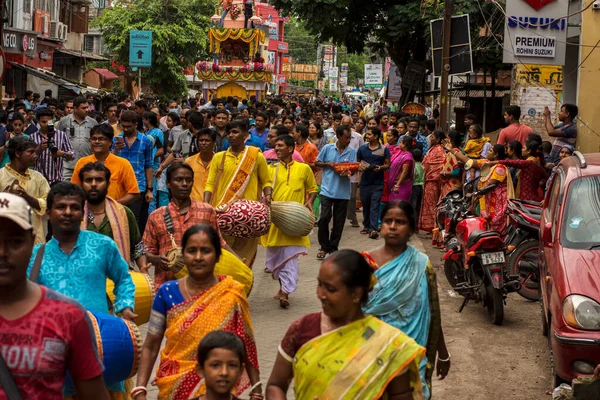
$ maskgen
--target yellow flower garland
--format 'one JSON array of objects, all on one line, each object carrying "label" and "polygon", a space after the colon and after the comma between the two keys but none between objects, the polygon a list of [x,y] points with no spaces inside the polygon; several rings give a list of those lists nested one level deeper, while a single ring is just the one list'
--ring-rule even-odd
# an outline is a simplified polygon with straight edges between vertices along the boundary
[{"label": "yellow flower garland", "polygon": [[198,73],[199,77],[204,80],[220,80],[239,81],[237,80],[246,81],[259,81],[270,82],[272,78],[272,72],[238,72],[240,71],[226,72],[200,71]]},{"label": "yellow flower garland", "polygon": [[230,39],[236,40],[241,39],[244,43],[249,43],[250,47],[249,51],[251,57],[255,54],[260,44],[264,42],[265,38],[264,31],[257,29],[231,28],[210,28],[208,35],[210,47],[210,51],[214,53],[220,53],[221,42]]}]

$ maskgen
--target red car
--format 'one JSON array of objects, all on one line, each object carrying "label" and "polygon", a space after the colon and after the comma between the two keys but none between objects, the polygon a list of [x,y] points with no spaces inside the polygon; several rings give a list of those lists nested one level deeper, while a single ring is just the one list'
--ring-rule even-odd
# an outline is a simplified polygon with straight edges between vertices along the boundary
[{"label": "red car", "polygon": [[564,159],[557,167],[551,181],[545,198],[540,227],[540,246],[539,259],[543,333],[548,336],[553,355],[554,386],[583,375],[592,375],[595,367],[600,363],[600,154],[589,154],[584,156],[576,151],[573,156]]}]

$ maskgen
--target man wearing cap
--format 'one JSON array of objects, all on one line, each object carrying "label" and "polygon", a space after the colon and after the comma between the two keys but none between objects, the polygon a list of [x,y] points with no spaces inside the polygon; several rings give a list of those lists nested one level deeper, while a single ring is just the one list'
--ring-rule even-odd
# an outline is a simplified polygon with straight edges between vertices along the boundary
[{"label": "man wearing cap", "polygon": [[[84,308],[77,302],[52,290],[27,280],[27,265],[30,259],[35,239],[32,222],[32,209],[22,197],[8,193],[0,193],[0,333],[0,346],[2,353],[11,358],[6,360],[9,371],[22,398],[31,399],[37,398],[62,399],[62,387],[68,370],[75,384],[78,398],[100,400],[110,399],[102,376],[103,367],[98,355],[95,338],[90,328],[91,324]],[[0,396],[11,398],[9,386],[0,388]]]},{"label": "man wearing cap", "polygon": [[[53,232],[52,240],[43,245],[38,245],[34,248],[28,269],[28,274],[32,271],[38,252],[42,252],[37,282],[78,301],[87,309],[94,312],[109,313],[109,308],[106,291],[106,282],[107,278],[114,282],[114,293],[116,297],[113,306],[113,311],[128,320],[134,321],[137,315],[133,313],[135,289],[127,264],[120,254],[117,246],[111,238],[101,234],[81,229],[85,199],[85,193],[82,188],[72,183],[60,182],[52,186],[47,198],[48,216]],[[110,392],[124,392],[124,385],[120,383],[107,385]],[[74,388],[65,386],[65,397],[75,395]]]},{"label": "man wearing cap", "polygon": [[36,143],[31,139],[23,135],[18,135],[10,140],[7,149],[11,162],[0,169],[0,191],[11,193],[22,197],[33,210],[32,222],[36,245],[45,242],[45,236],[42,216],[46,213],[46,198],[50,188],[48,183],[41,173],[32,169],[35,166],[38,155],[36,151],[37,147]]}]

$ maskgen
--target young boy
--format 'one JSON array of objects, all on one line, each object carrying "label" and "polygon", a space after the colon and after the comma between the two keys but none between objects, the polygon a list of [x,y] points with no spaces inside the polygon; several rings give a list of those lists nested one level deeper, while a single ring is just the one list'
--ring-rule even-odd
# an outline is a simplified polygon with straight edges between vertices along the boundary
[{"label": "young boy", "polygon": [[423,157],[421,149],[413,149],[413,157],[415,162],[413,184],[411,196],[411,203],[415,212],[416,223],[418,224],[420,216],[420,210],[423,196],[424,174],[424,170],[421,162]]},{"label": "young boy", "polygon": [[240,399],[230,394],[238,382],[244,370],[244,365],[243,361],[246,357],[244,343],[238,336],[232,333],[223,331],[215,331],[206,335],[200,342],[197,353],[197,357],[198,363],[196,369],[199,375],[205,380],[206,388],[206,393],[202,396],[202,400],[238,400]]}]

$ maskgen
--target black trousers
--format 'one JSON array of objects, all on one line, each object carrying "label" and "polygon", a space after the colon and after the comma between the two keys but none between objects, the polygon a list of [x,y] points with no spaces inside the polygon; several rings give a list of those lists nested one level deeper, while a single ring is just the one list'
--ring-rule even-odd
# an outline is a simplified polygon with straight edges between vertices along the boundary
[{"label": "black trousers", "polygon": [[129,204],[128,206],[135,216],[141,235],[143,235],[148,218],[149,203],[145,200],[145,191],[144,193],[140,193],[140,197],[134,202]]},{"label": "black trousers", "polygon": [[[320,218],[318,222],[318,238],[321,249],[328,253],[331,253],[337,251],[342,234],[345,222],[348,204],[348,200],[335,199],[324,196],[321,193],[321,203]],[[329,230],[329,223],[333,217],[333,226],[330,234]]]}]

